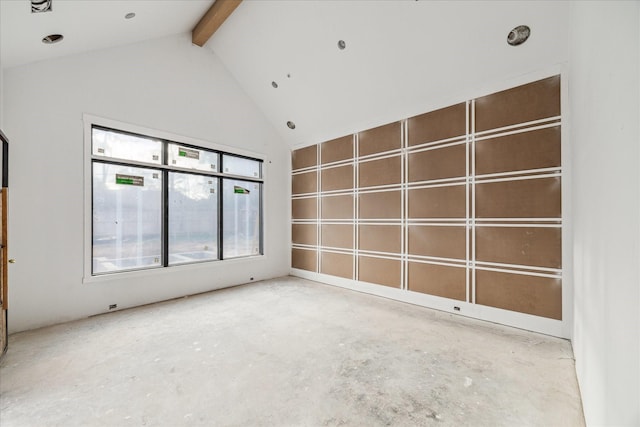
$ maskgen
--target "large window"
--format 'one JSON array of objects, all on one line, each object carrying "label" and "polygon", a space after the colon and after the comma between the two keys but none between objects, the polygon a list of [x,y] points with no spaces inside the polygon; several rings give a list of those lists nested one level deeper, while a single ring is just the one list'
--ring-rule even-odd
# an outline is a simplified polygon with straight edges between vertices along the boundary
[{"label": "large window", "polygon": [[185,144],[94,126],[91,130],[92,176],[92,275],[148,268],[158,268],[176,265],[258,255],[262,254],[262,161]]}]

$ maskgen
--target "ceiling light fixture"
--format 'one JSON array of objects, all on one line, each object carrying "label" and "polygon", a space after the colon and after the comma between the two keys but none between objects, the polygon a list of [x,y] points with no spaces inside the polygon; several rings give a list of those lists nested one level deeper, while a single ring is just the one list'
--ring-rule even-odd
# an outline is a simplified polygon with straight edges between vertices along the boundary
[{"label": "ceiling light fixture", "polygon": [[135,17],[137,15],[133,12],[130,12],[125,15],[125,19],[131,19]]},{"label": "ceiling light fixture", "polygon": [[60,34],[52,34],[45,36],[41,41],[45,44],[53,44],[58,43],[63,40],[64,36]]},{"label": "ceiling light fixture", "polygon": [[337,44],[339,49],[342,50],[344,50],[346,48],[346,44],[344,40],[339,40]]},{"label": "ceiling light fixture", "polygon": [[52,11],[52,0],[31,0],[31,13],[37,13],[48,12]]},{"label": "ceiling light fixture", "polygon": [[531,32],[530,27],[525,25],[521,25],[516,27],[510,31],[507,37],[507,41],[509,45],[513,46],[517,46],[524,43],[529,37]]},{"label": "ceiling light fixture", "polygon": [[273,80],[271,84],[273,88],[278,88],[278,84],[274,81]]},{"label": "ceiling light fixture", "polygon": [[292,121],[288,121],[287,124],[288,127],[293,130],[294,128],[295,130],[296,125]]}]

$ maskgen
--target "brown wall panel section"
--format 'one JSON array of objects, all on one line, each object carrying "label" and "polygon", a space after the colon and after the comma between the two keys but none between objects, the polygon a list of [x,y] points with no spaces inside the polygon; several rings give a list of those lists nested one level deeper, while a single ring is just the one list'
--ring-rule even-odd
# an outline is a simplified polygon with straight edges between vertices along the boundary
[{"label": "brown wall panel section", "polygon": [[359,256],[358,261],[358,268],[359,276],[358,280],[371,283],[383,285],[396,288],[400,288],[401,280],[401,260],[395,260],[361,256]]},{"label": "brown wall panel section", "polygon": [[296,244],[317,245],[317,226],[314,224],[292,224],[292,242]]},{"label": "brown wall panel section", "polygon": [[321,170],[322,177],[321,180],[321,190],[326,191],[346,189],[351,189],[354,187],[353,170],[353,165],[345,165],[347,166],[334,167]]},{"label": "brown wall panel section", "polygon": [[296,249],[295,247],[292,251],[292,267],[295,268],[315,272],[317,272],[317,263],[316,250]]},{"label": "brown wall panel section", "polygon": [[557,178],[544,178],[476,184],[476,217],[481,218],[557,218],[561,216],[561,179]]},{"label": "brown wall panel section", "polygon": [[292,175],[292,194],[314,193],[317,192],[317,171],[312,171],[300,174]]},{"label": "brown wall panel section", "polygon": [[292,151],[292,170],[300,169],[317,165],[317,145],[314,145],[296,150]]},{"label": "brown wall panel section", "polygon": [[353,279],[353,255],[325,252],[321,252],[321,273],[345,278],[349,279]]},{"label": "brown wall panel section", "polygon": [[531,227],[476,227],[476,260],[481,261],[532,266],[555,268],[561,268],[562,259],[561,240],[561,228]]},{"label": "brown wall panel section", "polygon": [[561,166],[561,130],[560,126],[478,141],[475,143],[476,151],[475,159],[476,165],[476,174],[484,174],[543,168],[557,167]]},{"label": "brown wall panel section", "polygon": [[353,145],[353,135],[348,135],[343,137],[328,141],[320,144],[321,158],[321,163],[325,164],[343,160],[352,159],[354,150]]},{"label": "brown wall panel section", "polygon": [[408,142],[409,146],[465,135],[466,133],[466,103],[462,103],[410,118],[408,120]]},{"label": "brown wall panel section", "polygon": [[466,269],[461,267],[455,267],[431,264],[412,262],[408,262],[408,289],[412,291],[465,301],[466,299]]},{"label": "brown wall panel section", "polygon": [[408,229],[408,254],[417,255],[459,259],[466,260],[466,226],[436,226],[410,225]]},{"label": "brown wall panel section", "polygon": [[351,249],[353,248],[354,232],[354,225],[338,224],[325,224],[321,226],[321,245],[327,247],[331,247]]},{"label": "brown wall panel section", "polygon": [[379,192],[358,194],[359,202],[359,219],[400,219],[401,215],[401,195],[400,191],[383,191]]},{"label": "brown wall panel section", "polygon": [[466,218],[466,205],[465,201],[466,189],[464,185],[456,185],[454,186],[448,186],[417,189],[410,189],[408,192],[408,218]]},{"label": "brown wall panel section", "polygon": [[321,215],[323,219],[354,219],[354,200],[352,195],[342,195],[340,196],[324,196],[321,200]]},{"label": "brown wall panel section", "polygon": [[359,163],[359,187],[368,187],[381,185],[400,184],[402,180],[401,171],[401,156],[395,156],[376,160],[363,162]]},{"label": "brown wall panel section", "polygon": [[359,225],[359,231],[358,235],[359,241],[359,250],[364,250],[394,253],[400,253],[402,249],[401,246],[401,226],[397,225]]},{"label": "brown wall panel section", "polygon": [[555,76],[482,97],[475,100],[475,128],[477,132],[560,115],[560,76]]},{"label": "brown wall panel section", "polygon": [[359,156],[363,156],[397,149],[401,148],[401,122],[396,122],[390,124],[378,127],[358,133],[358,144]]},{"label": "brown wall panel section", "polygon": [[466,177],[466,143],[453,146],[408,154],[408,181],[410,182],[459,177]]},{"label": "brown wall panel section", "polygon": [[476,270],[476,303],[484,305],[540,316],[562,320],[562,290],[561,281],[557,279],[497,272]]},{"label": "brown wall panel section", "polygon": [[317,198],[315,197],[310,198],[292,199],[292,219],[317,219]]}]

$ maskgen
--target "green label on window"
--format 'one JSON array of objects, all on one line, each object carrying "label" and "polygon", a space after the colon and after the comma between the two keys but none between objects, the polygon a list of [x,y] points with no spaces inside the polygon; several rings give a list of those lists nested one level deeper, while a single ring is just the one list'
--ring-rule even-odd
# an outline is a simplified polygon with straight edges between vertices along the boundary
[{"label": "green label on window", "polygon": [[195,159],[199,159],[199,150],[196,150],[183,147],[179,147],[179,153],[178,153],[180,157],[183,157]]},{"label": "green label on window", "polygon": [[116,184],[129,185],[140,186],[144,186],[144,177],[140,176],[126,175],[120,174],[116,174]]},{"label": "green label on window", "polygon": [[248,194],[251,192],[247,189],[239,186],[234,186],[234,193],[239,194]]}]

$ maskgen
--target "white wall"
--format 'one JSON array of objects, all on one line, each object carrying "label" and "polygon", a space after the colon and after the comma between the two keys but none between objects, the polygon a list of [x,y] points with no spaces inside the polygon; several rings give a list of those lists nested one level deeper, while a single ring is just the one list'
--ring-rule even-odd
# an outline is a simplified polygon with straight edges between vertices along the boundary
[{"label": "white wall", "polygon": [[640,134],[639,130],[640,106],[640,35],[640,2],[574,2],[571,6],[570,65],[570,94],[574,173],[573,182],[575,307],[574,348],[578,378],[583,398],[584,411],[588,425],[635,426],[640,425],[640,181]]},{"label": "white wall", "polygon": [[[9,324],[13,332],[105,312],[111,303],[123,308],[228,286],[287,274],[289,267],[289,151],[266,120],[211,51],[193,46],[187,34],[123,47],[98,51],[6,69],[4,79],[5,129],[11,140],[11,182],[9,222],[10,256],[18,261],[10,269]],[[94,115],[254,152],[265,157],[265,257],[167,269],[91,283],[83,283],[84,192],[83,151],[83,113]]]}]

